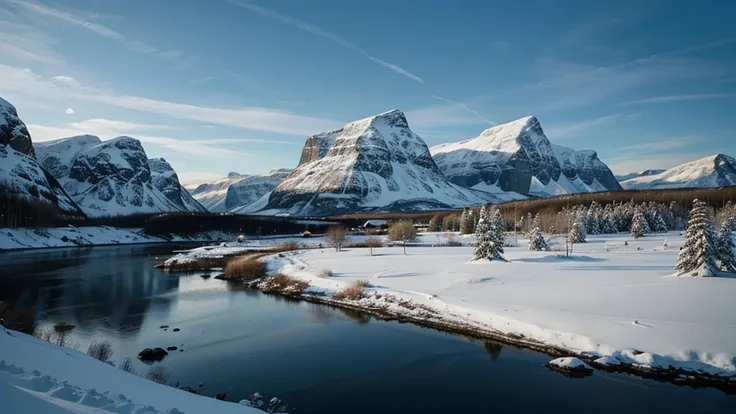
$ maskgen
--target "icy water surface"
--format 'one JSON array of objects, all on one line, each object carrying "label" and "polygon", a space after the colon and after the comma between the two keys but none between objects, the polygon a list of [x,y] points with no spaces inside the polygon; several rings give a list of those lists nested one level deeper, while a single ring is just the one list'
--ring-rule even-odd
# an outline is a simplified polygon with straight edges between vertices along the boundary
[{"label": "icy water surface", "polygon": [[[229,289],[227,283],[197,275],[170,275],[152,267],[181,245],[151,245],[47,250],[0,253],[0,299],[35,310],[37,324],[44,325],[62,321],[76,325],[71,339],[84,351],[92,340],[107,339],[113,344],[113,359],[134,358],[143,347],[179,347],[161,362],[171,373],[170,382],[194,388],[202,382],[201,393],[209,396],[228,391],[228,400],[237,401],[257,391],[269,399],[275,395],[290,405],[292,413],[505,413],[509,412],[610,413],[736,413],[736,398],[714,389],[691,389],[625,375],[599,372],[585,379],[567,379],[543,367],[551,358],[543,354],[465,338],[400,323],[379,321],[363,315],[301,302],[296,303],[260,293]],[[144,374],[150,367],[136,360],[135,370]]]}]

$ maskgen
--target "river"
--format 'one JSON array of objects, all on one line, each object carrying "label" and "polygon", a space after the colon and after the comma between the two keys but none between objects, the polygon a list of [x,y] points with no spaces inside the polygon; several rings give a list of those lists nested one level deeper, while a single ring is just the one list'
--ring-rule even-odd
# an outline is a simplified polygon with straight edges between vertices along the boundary
[{"label": "river", "polygon": [[[69,341],[84,352],[92,341],[106,339],[112,343],[113,360],[136,356],[145,347],[178,347],[161,362],[170,374],[169,383],[196,388],[209,396],[228,391],[228,400],[238,401],[257,391],[268,399],[275,396],[289,405],[291,413],[457,413],[462,412],[661,413],[736,413],[736,397],[714,389],[697,389],[652,381],[634,376],[597,371],[590,378],[568,379],[543,367],[552,358],[540,353],[462,337],[401,323],[381,321],[353,312],[231,288],[227,283],[198,273],[184,275],[168,274],[153,267],[182,245],[159,245],[48,249],[0,253],[0,299],[34,311],[38,327],[63,322],[75,325]],[[135,371],[145,374],[150,366],[135,360]]]}]

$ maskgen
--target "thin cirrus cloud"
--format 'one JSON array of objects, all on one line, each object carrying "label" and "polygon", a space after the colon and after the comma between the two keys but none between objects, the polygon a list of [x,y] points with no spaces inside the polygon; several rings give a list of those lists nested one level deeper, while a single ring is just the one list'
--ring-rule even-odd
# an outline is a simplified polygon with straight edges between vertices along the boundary
[{"label": "thin cirrus cloud", "polygon": [[633,105],[648,104],[665,103],[689,101],[697,101],[729,98],[734,96],[733,94],[723,93],[712,93],[710,94],[701,94],[679,95],[660,96],[624,102],[620,105]]},{"label": "thin cirrus cloud", "polygon": [[[165,116],[169,118],[200,122],[210,125],[215,124],[255,131],[260,131],[291,135],[306,136],[323,131],[339,128],[345,123],[326,119],[301,115],[288,111],[259,107],[216,108],[154,99],[138,96],[118,94],[84,86],[77,80],[62,83],[55,79],[44,77],[28,69],[4,65],[0,64],[0,90],[17,93],[24,96],[71,103],[81,101],[102,104],[113,107]],[[72,86],[78,84],[82,86]]]},{"label": "thin cirrus cloud", "polygon": [[21,0],[5,0],[9,3],[17,6],[36,14],[56,19],[87,30],[99,36],[116,41],[121,42],[131,49],[140,53],[151,54],[157,53],[159,56],[167,58],[177,58],[181,56],[181,52],[177,51],[160,51],[156,48],[144,42],[130,39],[122,33],[100,24],[96,23],[84,18],[62,10],[32,2]]},{"label": "thin cirrus cloud", "polygon": [[70,115],[71,115],[75,114],[75,110],[72,108],[70,107],[65,110],[65,114]]},{"label": "thin cirrus cloud", "polygon": [[588,129],[611,123],[624,117],[624,115],[619,113],[620,114],[613,114],[604,116],[589,120],[558,126],[552,126],[545,128],[548,136],[553,137],[550,139],[561,139],[576,136]]},{"label": "thin cirrus cloud", "polygon": [[368,53],[363,49],[346,39],[314,25],[282,14],[273,10],[255,4],[240,0],[228,0],[233,4],[243,8],[305,31],[327,39],[339,45],[356,52],[362,55],[369,60],[387,69],[418,82],[424,83],[423,79],[399,66],[376,57]]}]

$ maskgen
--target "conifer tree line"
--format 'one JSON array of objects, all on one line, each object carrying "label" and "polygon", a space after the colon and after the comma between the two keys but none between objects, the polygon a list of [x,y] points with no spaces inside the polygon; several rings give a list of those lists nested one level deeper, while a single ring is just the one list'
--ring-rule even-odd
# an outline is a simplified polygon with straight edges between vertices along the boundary
[{"label": "conifer tree line", "polygon": [[690,213],[684,240],[681,246],[676,267],[678,274],[707,277],[712,276],[718,276],[722,273],[736,273],[736,256],[734,252],[736,248],[733,239],[733,235],[736,230],[736,209],[730,201],[724,207],[716,212],[704,202],[696,199],[693,203],[693,207]]}]

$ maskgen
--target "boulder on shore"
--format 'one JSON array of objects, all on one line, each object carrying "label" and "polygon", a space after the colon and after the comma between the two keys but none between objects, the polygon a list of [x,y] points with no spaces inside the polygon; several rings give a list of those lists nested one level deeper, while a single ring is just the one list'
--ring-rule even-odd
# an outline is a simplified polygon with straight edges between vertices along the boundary
[{"label": "boulder on shore", "polygon": [[138,358],[143,361],[159,361],[163,359],[168,353],[167,351],[161,348],[157,347],[152,349],[148,347],[139,353]]}]

